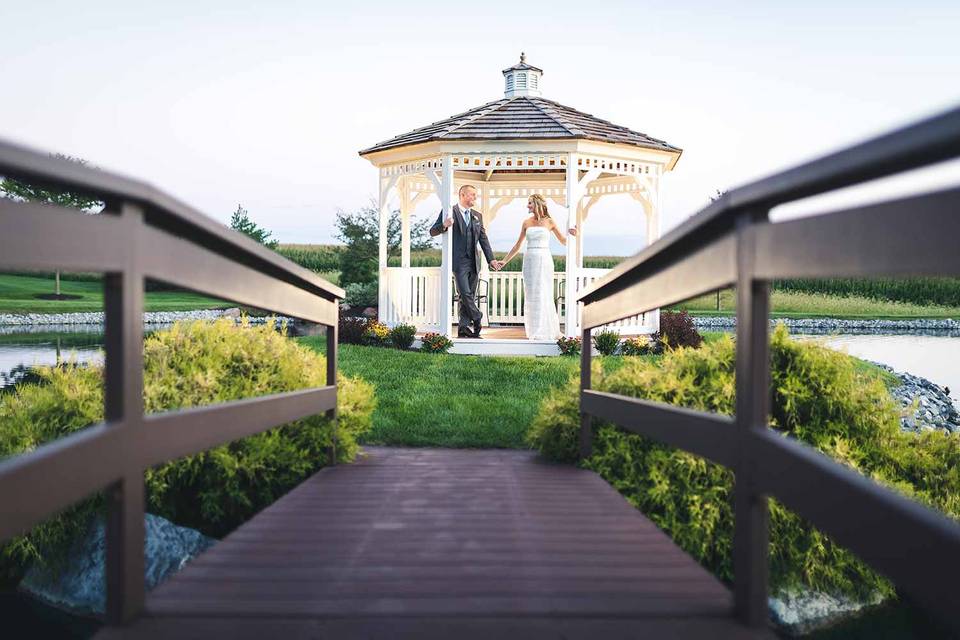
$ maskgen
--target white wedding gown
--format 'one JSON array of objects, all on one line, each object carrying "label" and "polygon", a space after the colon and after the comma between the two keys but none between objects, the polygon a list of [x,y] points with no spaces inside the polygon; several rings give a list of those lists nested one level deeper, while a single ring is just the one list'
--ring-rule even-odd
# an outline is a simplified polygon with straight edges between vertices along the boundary
[{"label": "white wedding gown", "polygon": [[554,265],[549,246],[549,230],[544,227],[528,227],[526,234],[526,248],[524,252],[522,268],[524,299],[524,325],[527,338],[531,340],[556,340],[560,335],[559,320],[553,296],[553,281]]}]

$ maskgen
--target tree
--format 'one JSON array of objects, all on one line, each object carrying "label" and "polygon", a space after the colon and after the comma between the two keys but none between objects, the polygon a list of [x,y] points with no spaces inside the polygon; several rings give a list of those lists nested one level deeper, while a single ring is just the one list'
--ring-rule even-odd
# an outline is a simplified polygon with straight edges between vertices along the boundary
[{"label": "tree", "polygon": [[[337,238],[347,246],[340,256],[340,286],[352,283],[365,283],[374,282],[377,278],[379,254],[379,211],[375,202],[371,202],[354,213],[348,213],[338,209],[336,216]],[[434,247],[428,232],[431,221],[426,219],[418,221],[411,221],[410,235],[411,243],[411,251],[421,251]],[[388,256],[398,256],[401,252],[401,222],[399,210],[392,210],[389,215],[387,229]]]},{"label": "tree", "polygon": [[[103,202],[95,198],[79,193],[35,185],[30,183],[11,178],[4,178],[0,183],[0,193],[5,197],[22,202],[31,202],[49,204],[69,208],[77,209],[84,213],[98,213],[104,206]],[[51,154],[51,156],[59,159],[73,162],[83,165],[88,165],[86,160],[62,154]],[[55,271],[55,297],[61,297],[60,280],[60,271]]]},{"label": "tree", "polygon": [[279,244],[278,240],[270,239],[272,232],[262,228],[249,218],[248,211],[238,204],[237,210],[232,215],[230,225],[231,228],[247,236],[271,249],[276,249]]}]

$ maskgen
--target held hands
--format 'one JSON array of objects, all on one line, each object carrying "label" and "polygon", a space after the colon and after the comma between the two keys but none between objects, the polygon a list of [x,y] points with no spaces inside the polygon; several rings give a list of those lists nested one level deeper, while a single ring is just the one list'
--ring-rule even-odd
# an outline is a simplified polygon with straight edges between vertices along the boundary
[{"label": "held hands", "polygon": [[505,264],[503,261],[494,259],[496,260],[494,260],[490,262],[490,266],[496,271],[498,271],[502,269]]}]

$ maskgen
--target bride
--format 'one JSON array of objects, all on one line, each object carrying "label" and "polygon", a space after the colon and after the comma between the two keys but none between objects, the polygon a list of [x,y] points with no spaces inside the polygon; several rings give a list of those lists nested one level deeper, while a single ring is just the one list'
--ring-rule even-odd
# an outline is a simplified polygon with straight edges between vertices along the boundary
[{"label": "bride", "polygon": [[[553,296],[553,281],[554,265],[549,246],[549,235],[551,230],[562,245],[566,245],[566,238],[549,214],[545,199],[539,194],[534,194],[528,198],[527,208],[531,215],[523,221],[519,239],[503,260],[491,264],[498,270],[503,268],[519,251],[524,239],[527,244],[522,267],[524,299],[524,325],[527,338],[531,340],[554,340],[561,336],[558,316]],[[569,235],[576,235],[576,228],[570,228]]]}]

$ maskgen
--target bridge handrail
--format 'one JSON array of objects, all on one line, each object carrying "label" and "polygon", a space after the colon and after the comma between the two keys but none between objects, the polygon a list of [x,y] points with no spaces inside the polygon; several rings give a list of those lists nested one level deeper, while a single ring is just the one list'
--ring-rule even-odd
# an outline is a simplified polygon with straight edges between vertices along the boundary
[{"label": "bridge handrail", "polygon": [[[0,198],[0,269],[93,271],[104,273],[105,361],[104,394],[105,421],[0,463],[0,542],[27,531],[39,522],[97,491],[107,490],[106,543],[107,619],[116,624],[132,620],[144,607],[144,469],[216,446],[301,418],[322,413],[336,419],[337,322],[342,289],[147,184],[0,140],[0,176],[90,196],[106,203],[100,215],[85,215],[73,209]],[[327,366],[326,386],[144,416],[143,391],[143,325],[144,285],[148,277],[192,290],[326,326]]]},{"label": "bridge handrail", "polygon": [[[897,588],[960,632],[960,592],[950,586],[960,570],[960,526],[956,521],[875,483],[818,452],[769,428],[769,282],[780,278],[942,275],[960,275],[960,253],[956,248],[960,232],[960,187],[916,195],[778,223],[769,222],[768,212],[774,206],[960,157],[960,108],[730,191],[583,291],[577,298],[583,303],[581,382],[581,456],[590,456],[593,417],[608,420],[625,429],[696,454],[735,470],[733,567],[735,608],[739,619],[751,626],[766,625],[768,586],[768,495],[777,499],[894,581]],[[600,325],[732,285],[737,289],[736,414],[731,418],[590,390],[591,331]]]}]

